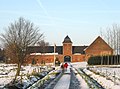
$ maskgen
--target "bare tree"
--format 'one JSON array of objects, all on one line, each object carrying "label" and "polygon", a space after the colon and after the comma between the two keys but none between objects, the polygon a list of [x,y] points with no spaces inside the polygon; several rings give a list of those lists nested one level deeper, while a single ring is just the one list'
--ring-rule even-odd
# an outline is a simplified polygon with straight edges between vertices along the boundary
[{"label": "bare tree", "polygon": [[38,46],[49,46],[50,45],[49,42],[44,42],[46,41],[42,40],[36,44],[38,44]]},{"label": "bare tree", "polygon": [[41,40],[43,41],[38,42],[38,47],[39,45],[42,49],[42,53],[41,51],[42,56],[41,57],[42,59],[41,64],[44,64],[45,66],[46,61],[45,63],[44,57],[43,57],[47,50],[48,50],[48,46],[50,46],[50,43],[45,41],[46,40]]},{"label": "bare tree", "polygon": [[[116,60],[115,59],[114,63],[117,64],[119,63],[119,59],[118,55],[120,55],[120,25],[116,24],[113,24],[112,27],[107,28],[105,32],[102,32],[105,34],[101,36],[106,40],[106,41],[114,50],[114,54],[117,55]],[[101,32],[101,31],[100,30],[100,32]],[[113,57],[114,57],[114,56],[113,55]]]},{"label": "bare tree", "polygon": [[114,53],[116,54],[120,53],[120,26],[117,24],[113,24],[112,27],[106,28],[105,32],[101,32],[104,33],[102,36],[106,41],[115,51]]},{"label": "bare tree", "polygon": [[23,63],[26,57],[27,53],[26,49],[27,49],[28,46],[32,46],[36,44],[38,42],[40,42],[43,37],[43,35],[44,34],[40,33],[40,29],[39,28],[34,26],[34,24],[29,21],[24,19],[25,18],[20,17],[18,21],[14,21],[16,22],[10,24],[5,30],[5,33],[1,34],[1,39],[4,45],[5,51],[6,56],[10,58],[11,60],[15,60],[18,66],[15,78],[14,82],[15,81],[17,77],[20,73],[21,66]]}]

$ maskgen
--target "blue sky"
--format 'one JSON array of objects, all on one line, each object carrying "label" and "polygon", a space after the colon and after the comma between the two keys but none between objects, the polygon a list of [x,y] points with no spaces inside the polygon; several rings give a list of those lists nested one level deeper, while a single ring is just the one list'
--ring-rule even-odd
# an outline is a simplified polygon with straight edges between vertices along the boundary
[{"label": "blue sky", "polygon": [[62,45],[62,42],[65,36],[68,35],[70,35],[69,36],[73,42],[74,45],[89,45],[99,34],[100,36],[100,28],[105,29],[105,28],[110,26],[115,23],[120,24],[120,0],[0,0],[0,33],[4,32],[4,28],[8,26],[10,24],[9,23],[13,22],[19,18],[20,17],[24,17],[24,18],[29,20],[35,24],[36,25],[40,27],[41,31],[42,32],[43,32],[45,36],[45,40],[49,42],[52,46],[55,42],[58,45]]}]

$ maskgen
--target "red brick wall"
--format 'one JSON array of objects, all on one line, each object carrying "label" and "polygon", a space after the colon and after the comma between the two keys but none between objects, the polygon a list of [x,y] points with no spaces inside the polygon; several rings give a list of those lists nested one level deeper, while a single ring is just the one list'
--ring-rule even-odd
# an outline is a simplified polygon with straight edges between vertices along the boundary
[{"label": "red brick wall", "polygon": [[72,53],[72,43],[63,43],[63,55],[71,55]]},{"label": "red brick wall", "polygon": [[[32,64],[32,60],[34,59],[39,65],[43,59],[44,60],[46,64],[47,63],[53,63],[54,62],[54,56],[55,55],[44,55],[40,56],[42,55],[35,55],[37,56],[30,55],[32,56],[28,56],[30,57],[26,59],[25,63]],[[71,62],[80,62],[85,61],[85,55],[70,55],[71,57]],[[58,58],[60,62],[64,62],[64,55],[56,55],[55,57],[57,57]]]},{"label": "red brick wall", "polygon": [[113,49],[100,37],[98,37],[85,51],[86,54],[89,55],[94,55],[92,56],[101,55],[112,55],[113,53]]},{"label": "red brick wall", "polygon": [[80,62],[85,61],[85,55],[73,55],[72,58],[72,62]]},{"label": "red brick wall", "polygon": [[[25,63],[31,64],[33,59],[39,64],[43,61],[41,60],[44,60],[46,64],[47,63],[53,63],[54,61],[54,55],[38,55],[34,56],[36,55],[32,55],[28,57],[27,56]],[[55,55],[55,58],[58,58],[60,62],[63,62],[64,57],[62,56],[64,55]]]},{"label": "red brick wall", "polygon": [[64,58],[64,56],[63,55],[59,55],[55,57],[59,57],[57,58],[61,61],[59,62],[63,62]]},{"label": "red brick wall", "polygon": [[30,64],[31,64],[33,59],[38,63],[42,63],[40,62],[45,61],[45,63],[50,63],[54,61],[54,55],[38,55],[34,56],[36,55],[30,55],[32,56],[28,56],[30,57],[26,59],[25,64],[26,62]]}]

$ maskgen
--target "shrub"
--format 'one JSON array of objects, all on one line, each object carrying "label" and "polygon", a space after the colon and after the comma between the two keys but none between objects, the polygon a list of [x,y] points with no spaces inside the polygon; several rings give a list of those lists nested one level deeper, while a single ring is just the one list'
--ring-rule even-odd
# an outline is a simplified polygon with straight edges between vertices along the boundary
[{"label": "shrub", "polygon": [[91,65],[113,65],[120,64],[120,55],[113,55],[109,56],[110,55],[106,56],[93,56],[88,59],[88,64]]}]

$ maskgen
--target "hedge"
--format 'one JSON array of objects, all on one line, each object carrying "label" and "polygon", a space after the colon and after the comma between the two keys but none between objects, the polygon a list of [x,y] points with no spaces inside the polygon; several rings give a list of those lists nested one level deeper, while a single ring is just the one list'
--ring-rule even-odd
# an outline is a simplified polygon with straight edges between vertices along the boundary
[{"label": "hedge", "polygon": [[91,65],[116,65],[120,64],[120,55],[113,55],[109,56],[110,55],[106,56],[93,56],[88,59],[88,64]]}]

